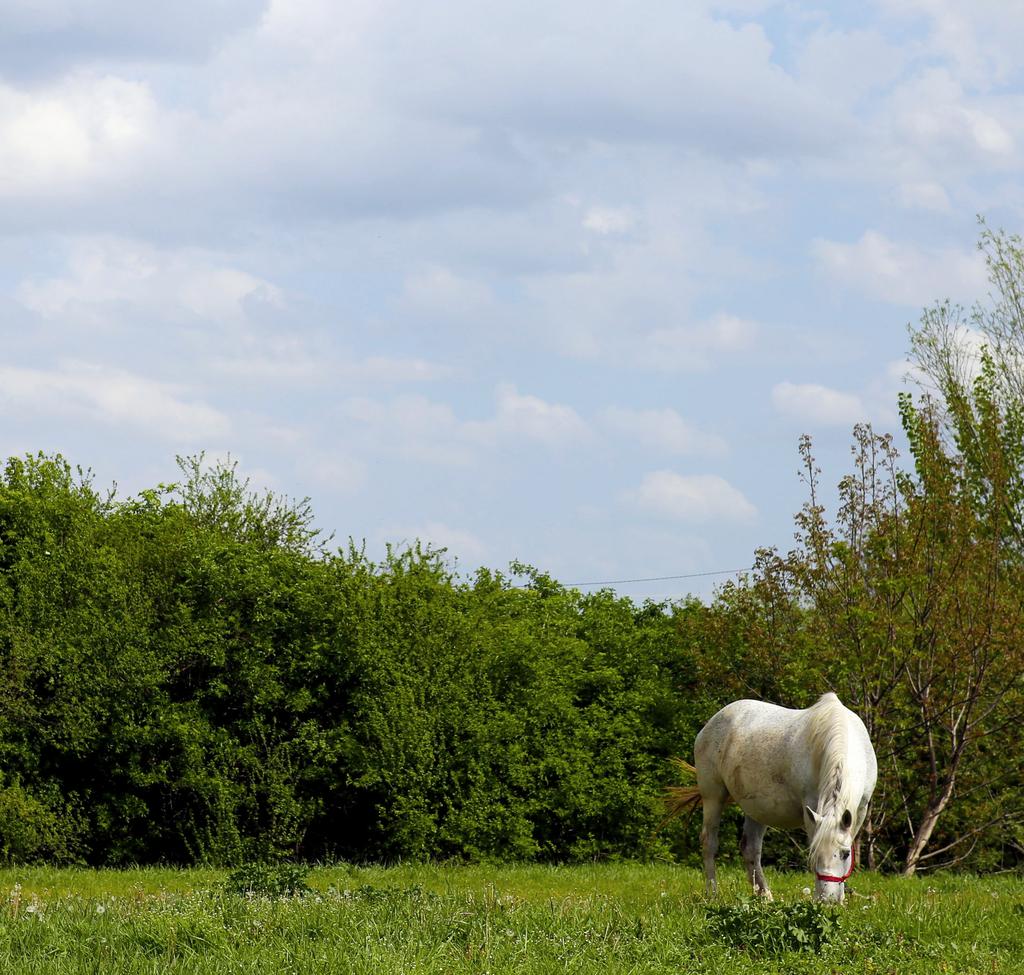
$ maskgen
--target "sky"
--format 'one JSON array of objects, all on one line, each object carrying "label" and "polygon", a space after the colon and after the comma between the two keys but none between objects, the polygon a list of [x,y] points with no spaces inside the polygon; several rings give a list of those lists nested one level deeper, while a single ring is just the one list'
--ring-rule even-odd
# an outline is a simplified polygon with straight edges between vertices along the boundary
[{"label": "sky", "polygon": [[[444,548],[460,573],[522,560],[571,585],[728,571],[750,566],[756,547],[792,545],[793,516],[805,499],[796,443],[810,433],[827,484],[846,473],[853,424],[897,431],[896,398],[907,370],[907,325],[940,298],[971,304],[988,292],[976,217],[1013,232],[1024,229],[1024,7],[999,0],[890,0],[829,4],[756,0],[623,3],[462,0],[179,0],[174,5],[105,0],[0,0],[0,455],[58,451],[124,496],[177,478],[176,455],[231,456],[256,487],[311,500],[319,526],[378,555],[415,539]],[[709,595],[728,575],[616,584],[636,599]]]}]

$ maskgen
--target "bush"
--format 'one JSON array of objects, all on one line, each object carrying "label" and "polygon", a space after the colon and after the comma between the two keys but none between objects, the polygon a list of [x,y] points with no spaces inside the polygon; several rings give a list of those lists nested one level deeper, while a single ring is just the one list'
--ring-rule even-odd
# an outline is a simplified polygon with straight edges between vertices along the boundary
[{"label": "bush", "polygon": [[66,862],[72,859],[71,852],[73,846],[72,821],[68,816],[61,817],[36,797],[28,793],[16,782],[0,790],[0,862],[18,864],[44,860]]},{"label": "bush", "polygon": [[302,864],[248,864],[231,873],[226,882],[225,888],[228,893],[251,898],[278,899],[303,896],[312,892],[305,881],[310,869]]},{"label": "bush", "polygon": [[708,907],[706,911],[709,932],[711,936],[754,954],[775,954],[791,951],[818,951],[839,933],[840,913],[836,908],[808,901],[785,905],[747,901],[740,905],[716,906]]}]

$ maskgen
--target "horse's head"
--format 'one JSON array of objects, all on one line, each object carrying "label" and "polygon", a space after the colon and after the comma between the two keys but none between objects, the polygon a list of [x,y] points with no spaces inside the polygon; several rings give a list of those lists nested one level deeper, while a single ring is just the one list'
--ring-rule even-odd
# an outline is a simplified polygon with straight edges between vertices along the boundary
[{"label": "horse's head", "polygon": [[851,811],[847,809],[836,815],[822,815],[808,806],[805,810],[814,826],[807,831],[812,835],[810,846],[809,867],[816,874],[815,900],[834,903],[842,903],[844,898],[845,880],[851,875],[854,865],[854,854],[852,829],[853,819]]}]

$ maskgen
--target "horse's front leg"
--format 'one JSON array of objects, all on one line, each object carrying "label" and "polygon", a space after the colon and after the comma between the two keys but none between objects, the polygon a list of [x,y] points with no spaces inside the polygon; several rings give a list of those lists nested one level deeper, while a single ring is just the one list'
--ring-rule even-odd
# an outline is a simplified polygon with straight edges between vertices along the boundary
[{"label": "horse's front leg", "polygon": [[742,835],[740,843],[741,853],[747,869],[748,878],[753,888],[754,894],[769,901],[774,900],[764,877],[761,861],[762,848],[766,827],[750,817],[745,816]]}]

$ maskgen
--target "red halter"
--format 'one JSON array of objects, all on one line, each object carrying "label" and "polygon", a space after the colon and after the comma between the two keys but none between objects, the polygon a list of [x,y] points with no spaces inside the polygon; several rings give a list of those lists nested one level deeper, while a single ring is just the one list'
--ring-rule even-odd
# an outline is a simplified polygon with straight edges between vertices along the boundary
[{"label": "red halter", "polygon": [[845,882],[851,875],[854,869],[855,863],[855,848],[851,846],[850,855],[850,865],[848,871],[844,875],[840,877],[822,874],[816,872],[815,876],[818,881],[837,883]]}]

